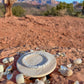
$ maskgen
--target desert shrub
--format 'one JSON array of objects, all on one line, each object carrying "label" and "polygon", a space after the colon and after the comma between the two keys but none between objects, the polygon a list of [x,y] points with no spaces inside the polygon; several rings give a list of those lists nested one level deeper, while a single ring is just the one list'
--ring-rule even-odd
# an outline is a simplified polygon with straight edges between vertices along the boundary
[{"label": "desert shrub", "polygon": [[56,9],[59,10],[66,9],[67,8],[67,4],[64,2],[60,2],[60,4],[56,6]]},{"label": "desert shrub", "polygon": [[3,16],[4,16],[5,12],[5,10],[4,5],[0,4],[0,17]]},{"label": "desert shrub", "polygon": [[0,8],[3,13],[5,13],[5,10],[4,5],[1,5]]},{"label": "desert shrub", "polygon": [[57,14],[56,8],[54,7],[53,7],[50,12],[50,15],[56,16]]},{"label": "desert shrub", "polygon": [[84,2],[83,0],[82,5],[84,8]]},{"label": "desert shrub", "polygon": [[84,16],[84,5],[82,9],[82,13]]},{"label": "desert shrub", "polygon": [[67,11],[68,15],[73,15],[71,14],[75,11],[74,10],[73,4],[67,4]]},{"label": "desert shrub", "polygon": [[80,17],[82,15],[81,12],[76,12],[75,16]]},{"label": "desert shrub", "polygon": [[[68,4],[64,2],[59,2],[61,3],[56,6],[57,7],[52,7],[50,10],[46,11],[44,15],[48,15],[47,16],[49,15],[58,16],[63,16],[69,14],[67,15],[72,15],[73,10],[74,12],[73,4]],[[49,11],[50,11],[50,12],[49,13]]]},{"label": "desert shrub", "polygon": [[58,12],[58,16],[63,16],[68,14],[67,11],[67,9],[62,9],[64,10],[59,10]]},{"label": "desert shrub", "polygon": [[46,16],[51,15],[51,11],[49,10],[45,11],[47,12],[44,12],[43,16],[44,15]]},{"label": "desert shrub", "polygon": [[81,15],[80,18],[84,18],[84,15]]},{"label": "desert shrub", "polygon": [[20,17],[25,15],[25,10],[20,6],[14,6],[12,9],[13,15],[18,16]]}]

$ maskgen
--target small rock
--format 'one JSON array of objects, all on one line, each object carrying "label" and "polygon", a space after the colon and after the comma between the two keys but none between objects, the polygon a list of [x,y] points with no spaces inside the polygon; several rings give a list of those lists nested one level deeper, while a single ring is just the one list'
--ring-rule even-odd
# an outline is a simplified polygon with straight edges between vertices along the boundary
[{"label": "small rock", "polygon": [[38,79],[36,79],[35,82],[36,83],[40,80]]},{"label": "small rock", "polygon": [[80,84],[79,81],[75,81],[74,84]]},{"label": "small rock", "polygon": [[9,71],[7,71],[2,74],[4,75],[6,75],[12,72]]},{"label": "small rock", "polygon": [[60,53],[60,52],[55,55],[58,57],[60,56],[63,57],[67,55],[64,53]]},{"label": "small rock", "polygon": [[16,77],[16,82],[17,84],[21,84],[24,83],[24,78],[23,74],[18,74]]},{"label": "small rock", "polygon": [[3,72],[4,70],[4,69],[3,65],[0,65],[0,72]]},{"label": "small rock", "polygon": [[11,65],[7,67],[4,73],[4,75],[9,75],[7,74],[11,73],[12,67]]},{"label": "small rock", "polygon": [[58,55],[61,56],[61,53],[59,51]]},{"label": "small rock", "polygon": [[48,80],[46,80],[45,84],[50,84],[50,81]]},{"label": "small rock", "polygon": [[61,53],[61,56],[64,57],[67,55],[65,53]]},{"label": "small rock", "polygon": [[34,50],[30,50],[30,52],[34,52]]},{"label": "small rock", "polygon": [[72,64],[68,64],[67,67],[70,68],[71,68]]},{"label": "small rock", "polygon": [[56,53],[56,56],[57,58],[61,56],[61,53]]},{"label": "small rock", "polygon": [[14,61],[14,57],[10,57],[8,58],[9,62],[10,62]]},{"label": "small rock", "polygon": [[74,73],[73,72],[72,70],[67,68],[68,67],[62,66],[61,66],[59,70],[60,73],[64,76],[70,76]]},{"label": "small rock", "polygon": [[45,82],[47,80],[46,76],[42,78],[41,77],[41,81]]},{"label": "small rock", "polygon": [[11,65],[7,67],[6,70],[7,71],[11,71],[12,70],[12,66]]},{"label": "small rock", "polygon": [[65,66],[61,65],[60,68],[62,70],[66,70],[69,69]]},{"label": "small rock", "polygon": [[37,47],[36,50],[39,50],[41,48]]},{"label": "small rock", "polygon": [[8,58],[5,58],[1,61],[4,63],[8,63],[8,61],[9,63]]},{"label": "small rock", "polygon": [[71,76],[73,73],[74,72],[70,69],[66,70],[66,73],[63,75],[67,76]]},{"label": "small rock", "polygon": [[8,80],[12,79],[13,75],[14,74],[7,74],[7,78]]},{"label": "small rock", "polygon": [[74,60],[74,64],[81,64],[82,62],[82,61],[79,57],[79,59]]},{"label": "small rock", "polygon": [[32,84],[34,83],[29,83]]},{"label": "small rock", "polygon": [[0,80],[2,78],[3,74],[3,72],[0,72]]},{"label": "small rock", "polygon": [[34,84],[46,84],[44,82],[38,79],[36,79]]}]

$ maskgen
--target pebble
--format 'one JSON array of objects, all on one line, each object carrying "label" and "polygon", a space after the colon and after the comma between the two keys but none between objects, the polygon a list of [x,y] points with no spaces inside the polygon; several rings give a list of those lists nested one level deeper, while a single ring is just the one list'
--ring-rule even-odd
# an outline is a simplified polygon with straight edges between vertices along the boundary
[{"label": "pebble", "polygon": [[9,75],[7,74],[11,73],[12,67],[11,65],[7,67],[4,73],[4,75]]},{"label": "pebble", "polygon": [[68,64],[67,67],[70,68],[71,68],[72,64]]},{"label": "pebble", "polygon": [[6,68],[6,72],[9,71],[13,70],[12,69],[12,66],[11,65]]},{"label": "pebble", "polygon": [[6,75],[10,73],[10,71],[7,71],[2,74],[5,75]]},{"label": "pebble", "polygon": [[48,80],[46,80],[45,84],[50,84],[50,81]]},{"label": "pebble", "polygon": [[13,75],[14,74],[7,74],[7,78],[8,80],[12,79]]},{"label": "pebble", "polygon": [[72,70],[67,68],[68,67],[62,66],[61,66],[59,70],[60,73],[64,76],[70,76],[74,73],[73,72]]},{"label": "pebble", "polygon": [[59,51],[58,55],[61,56],[61,53]]},{"label": "pebble", "polygon": [[40,80],[38,79],[36,79],[35,82],[36,83]]},{"label": "pebble", "polygon": [[61,65],[60,68],[60,70],[66,70],[69,69],[65,66]]},{"label": "pebble", "polygon": [[73,71],[70,69],[66,70],[66,73],[64,74],[65,76],[69,76],[73,75]]},{"label": "pebble", "polygon": [[67,55],[65,53],[61,53],[61,56],[64,57]]},{"label": "pebble", "polygon": [[14,61],[14,57],[10,57],[8,58],[9,62],[10,62]]},{"label": "pebble", "polygon": [[46,76],[44,77],[43,78],[42,76],[41,81],[45,82],[47,80]]},{"label": "pebble", "polygon": [[3,74],[3,72],[0,72],[0,80],[2,78]]},{"label": "pebble", "polygon": [[60,57],[60,55],[56,54],[56,58]]},{"label": "pebble", "polygon": [[0,72],[3,72],[4,70],[4,69],[3,65],[0,65]]},{"label": "pebble", "polygon": [[79,57],[79,59],[74,60],[74,64],[81,64],[82,62],[82,61]]},{"label": "pebble", "polygon": [[24,78],[23,74],[18,74],[16,77],[16,82],[17,84],[21,84],[24,83]]},{"label": "pebble", "polygon": [[39,50],[41,48],[37,47],[36,50]]},{"label": "pebble", "polygon": [[4,63],[8,63],[8,61],[9,63],[8,58],[5,58],[1,61]]},{"label": "pebble", "polygon": [[56,54],[57,57],[61,57],[59,56],[64,57],[67,55],[64,53],[60,53],[60,52]]},{"label": "pebble", "polygon": [[30,52],[34,52],[34,50],[30,50]]},{"label": "pebble", "polygon": [[79,81],[75,81],[74,84],[80,84]]},{"label": "pebble", "polygon": [[36,79],[34,84],[46,84],[44,82],[38,79]]}]

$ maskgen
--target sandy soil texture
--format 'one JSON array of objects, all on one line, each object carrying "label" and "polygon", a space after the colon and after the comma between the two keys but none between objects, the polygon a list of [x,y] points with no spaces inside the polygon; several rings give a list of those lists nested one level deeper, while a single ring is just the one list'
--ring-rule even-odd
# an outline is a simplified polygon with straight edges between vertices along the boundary
[{"label": "sandy soil texture", "polygon": [[0,49],[11,47],[21,46],[22,45],[26,45],[26,44],[30,46],[31,48],[34,47],[38,46],[38,47],[42,46],[49,47],[55,46],[70,47],[80,48],[84,48],[83,45],[84,47],[84,19],[67,16],[63,17],[51,17],[35,16],[27,16],[24,18],[25,17],[21,18],[12,17],[10,18],[0,18]]}]

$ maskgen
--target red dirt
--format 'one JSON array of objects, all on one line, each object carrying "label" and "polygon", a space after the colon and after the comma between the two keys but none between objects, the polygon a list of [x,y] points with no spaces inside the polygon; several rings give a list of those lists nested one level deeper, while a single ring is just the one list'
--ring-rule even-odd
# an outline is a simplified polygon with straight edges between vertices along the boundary
[{"label": "red dirt", "polygon": [[8,18],[0,18],[0,49],[11,47],[21,46],[22,45],[26,45],[26,44],[30,46],[31,46],[31,48],[38,46],[38,47],[40,46],[45,47],[60,46],[67,47],[84,48],[84,19],[67,16],[63,17],[51,17],[35,16],[26,16],[26,18],[22,17],[24,18],[18,18],[14,17]]},{"label": "red dirt", "polygon": [[[50,78],[51,84],[71,84],[75,81],[77,80],[80,81],[80,84],[83,84],[84,73],[84,19],[80,18],[72,17],[68,16],[60,17],[51,17],[35,16],[31,16],[29,15],[25,17],[16,18],[18,17],[2,18],[0,18],[0,63],[3,58],[13,56],[15,57],[15,62],[14,60],[13,67],[16,69],[16,64],[17,60],[16,59],[18,59],[18,55],[16,55],[16,52],[24,51],[32,49],[36,50],[34,49],[39,46],[40,50],[44,50],[43,49],[50,53],[55,54],[58,52],[65,52],[67,56],[63,58],[57,58],[57,67],[55,71],[51,74],[51,80]],[[64,77],[58,72],[59,66],[63,64],[66,65],[73,62],[70,61],[79,58],[81,58],[83,61],[83,62],[80,66],[74,65],[72,67],[73,72],[74,70],[74,74],[70,77]],[[4,83],[4,80],[8,83],[6,84],[14,84],[15,82],[15,75],[12,80],[7,82],[4,78],[3,80],[2,78],[2,84]],[[14,70],[13,74],[18,74],[18,70]]]}]

